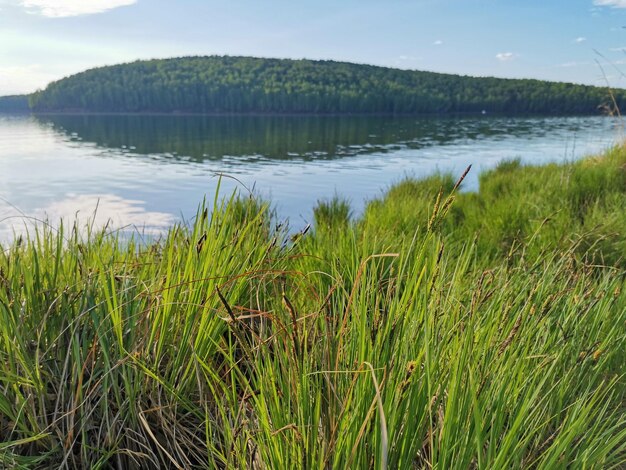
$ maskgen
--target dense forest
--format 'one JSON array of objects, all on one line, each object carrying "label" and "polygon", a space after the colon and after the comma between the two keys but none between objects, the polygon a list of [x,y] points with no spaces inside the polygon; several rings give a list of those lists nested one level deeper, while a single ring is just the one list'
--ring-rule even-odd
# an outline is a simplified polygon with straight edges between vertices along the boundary
[{"label": "dense forest", "polygon": [[30,107],[37,112],[65,111],[94,112],[287,113],[318,113],[322,114],[365,113],[398,114],[480,112],[554,114],[592,114],[626,104],[626,91],[616,91],[614,104],[608,89],[573,84],[521,79],[480,78],[329,61],[271,59],[244,57],[212,56],[141,61],[92,69],[52,83],[46,89],[30,95]]},{"label": "dense forest", "polygon": [[10,96],[4,96],[0,97],[0,112],[29,112],[29,97],[25,95],[12,95]]}]

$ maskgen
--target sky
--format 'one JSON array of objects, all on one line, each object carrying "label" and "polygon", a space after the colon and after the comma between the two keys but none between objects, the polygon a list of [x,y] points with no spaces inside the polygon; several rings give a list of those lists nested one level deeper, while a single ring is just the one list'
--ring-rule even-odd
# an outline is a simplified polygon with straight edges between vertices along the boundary
[{"label": "sky", "polygon": [[542,79],[626,88],[626,0],[175,0],[0,0],[0,96],[31,92],[44,87],[50,82],[89,68],[142,59],[197,55],[241,55],[262,57],[327,59],[465,75]]}]

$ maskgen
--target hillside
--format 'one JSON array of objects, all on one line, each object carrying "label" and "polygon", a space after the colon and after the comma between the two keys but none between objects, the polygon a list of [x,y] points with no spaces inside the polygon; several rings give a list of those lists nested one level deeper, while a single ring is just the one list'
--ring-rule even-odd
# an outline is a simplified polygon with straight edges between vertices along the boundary
[{"label": "hillside", "polygon": [[[30,104],[33,111],[123,112],[258,113],[374,113],[397,114],[475,112],[554,114],[593,114],[601,112],[612,100],[606,88],[534,80],[482,78],[397,69],[340,62],[210,56],[141,61],[92,69],[52,83],[44,90],[31,95]],[[626,93],[621,90],[616,94],[617,105],[626,104]]]},{"label": "hillside", "polygon": [[25,95],[12,95],[10,96],[0,96],[0,113],[5,112],[29,112],[29,97]]}]

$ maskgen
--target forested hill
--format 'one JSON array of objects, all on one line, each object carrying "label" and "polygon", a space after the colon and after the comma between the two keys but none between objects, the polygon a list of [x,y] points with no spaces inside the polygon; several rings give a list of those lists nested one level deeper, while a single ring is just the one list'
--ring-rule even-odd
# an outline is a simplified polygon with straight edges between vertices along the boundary
[{"label": "forested hill", "polygon": [[[52,83],[44,90],[30,96],[30,106],[35,111],[243,113],[388,113],[398,114],[476,112],[559,114],[596,114],[612,101],[606,88],[534,80],[481,78],[397,69],[330,61],[295,60],[210,56],[141,61],[89,70]],[[626,104],[626,93],[620,89],[615,95],[618,105]]]},{"label": "forested hill", "polygon": [[12,113],[17,112],[29,112],[29,100],[28,96],[24,95],[12,95],[10,96],[0,96],[0,112],[8,112]]}]

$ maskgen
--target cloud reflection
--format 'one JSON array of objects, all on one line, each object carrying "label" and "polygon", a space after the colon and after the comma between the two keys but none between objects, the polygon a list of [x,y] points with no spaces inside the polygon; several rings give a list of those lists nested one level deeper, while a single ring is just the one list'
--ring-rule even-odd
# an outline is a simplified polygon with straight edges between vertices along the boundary
[{"label": "cloud reflection", "polygon": [[0,240],[8,241],[15,235],[23,234],[37,226],[45,223],[57,227],[61,219],[65,225],[77,221],[80,227],[85,228],[90,225],[96,230],[105,228],[109,231],[121,230],[127,232],[136,232],[146,235],[158,235],[164,232],[175,223],[176,219],[174,215],[163,212],[150,211],[145,208],[145,202],[140,200],[125,199],[115,194],[77,194],[69,193],[64,199],[52,202],[46,206],[25,214],[15,207],[3,207],[0,211]]}]

